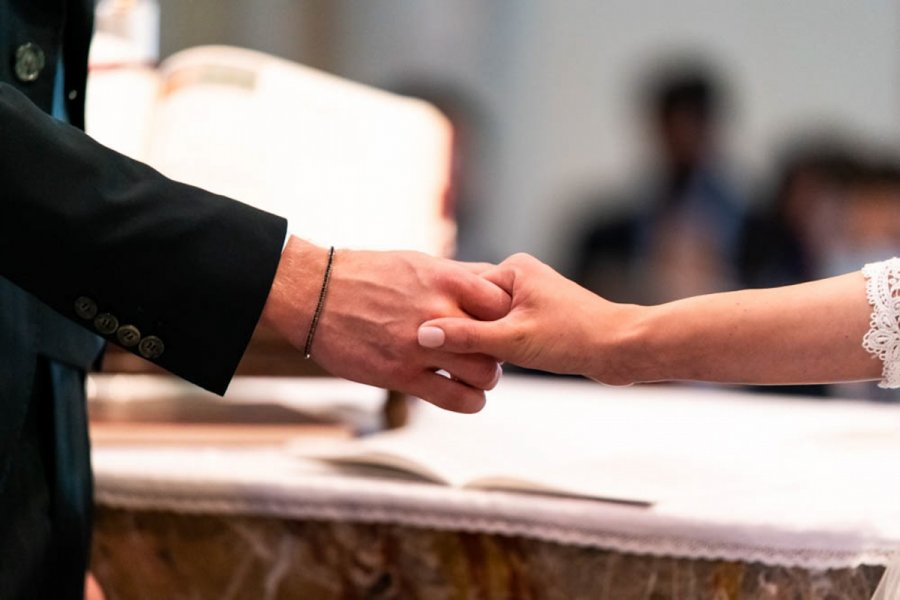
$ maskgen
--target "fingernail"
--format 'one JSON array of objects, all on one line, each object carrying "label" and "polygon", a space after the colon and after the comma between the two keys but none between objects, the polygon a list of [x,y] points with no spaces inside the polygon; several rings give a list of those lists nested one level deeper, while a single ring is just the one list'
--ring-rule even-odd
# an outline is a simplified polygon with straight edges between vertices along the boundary
[{"label": "fingernail", "polygon": [[497,385],[499,382],[502,376],[503,372],[501,364],[497,364],[496,371],[494,379],[492,385],[492,387]]},{"label": "fingernail", "polygon": [[437,327],[427,327],[423,326],[418,329],[418,341],[421,346],[428,348],[439,348],[445,343],[445,332],[441,329]]}]

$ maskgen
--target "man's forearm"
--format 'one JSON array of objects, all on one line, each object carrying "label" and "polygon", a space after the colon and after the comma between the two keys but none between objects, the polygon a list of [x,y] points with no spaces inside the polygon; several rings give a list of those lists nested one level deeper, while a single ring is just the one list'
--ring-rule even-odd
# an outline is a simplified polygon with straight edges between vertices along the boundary
[{"label": "man's forearm", "polygon": [[254,330],[267,297],[279,258],[286,225],[283,218],[165,177],[153,169],[101,145],[73,127],[50,118],[14,87],[0,83],[0,178],[5,184],[0,200],[0,274],[65,317],[196,384],[219,393],[224,392]]}]

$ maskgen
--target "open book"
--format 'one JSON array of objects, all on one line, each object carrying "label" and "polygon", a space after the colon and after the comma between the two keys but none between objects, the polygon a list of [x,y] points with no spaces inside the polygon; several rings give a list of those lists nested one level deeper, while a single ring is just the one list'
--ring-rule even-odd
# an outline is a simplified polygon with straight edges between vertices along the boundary
[{"label": "open book", "polygon": [[442,255],[452,248],[454,229],[442,208],[450,170],[451,130],[445,118],[427,103],[392,94],[261,53],[232,47],[211,46],[188,49],[169,57],[157,68],[119,61],[115,41],[100,35],[93,45],[87,109],[87,132],[102,143],[153,166],[168,176],[288,217],[292,233],[323,245],[375,249],[412,249]]},{"label": "open book", "polygon": [[[495,451],[479,445],[468,445],[461,440],[456,443],[439,443],[431,436],[417,435],[401,430],[375,434],[370,438],[344,440],[334,443],[330,440],[311,446],[306,443],[295,445],[294,452],[306,458],[313,458],[330,463],[340,469],[345,468],[350,474],[417,479],[454,487],[589,498],[650,506],[655,499],[641,483],[635,482],[632,468],[624,469],[621,457],[610,456],[605,459],[578,459],[555,462],[532,454],[516,457],[490,454]],[[619,475],[627,474],[624,481]]]},{"label": "open book", "polygon": [[458,415],[424,404],[416,405],[411,423],[403,428],[356,439],[334,440],[313,444],[298,442],[291,447],[291,452],[299,457],[327,462],[351,475],[414,479],[458,487],[570,496],[649,505],[659,500],[660,488],[676,482],[667,481],[658,457],[624,451],[589,435],[572,438],[572,430],[561,423],[549,423],[547,410],[533,411],[515,403],[497,402],[493,400],[479,415]]}]

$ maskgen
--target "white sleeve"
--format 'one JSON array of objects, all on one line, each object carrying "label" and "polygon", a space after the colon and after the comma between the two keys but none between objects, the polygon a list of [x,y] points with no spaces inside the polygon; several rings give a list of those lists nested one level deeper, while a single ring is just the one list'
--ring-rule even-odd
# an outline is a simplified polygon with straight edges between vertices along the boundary
[{"label": "white sleeve", "polygon": [[883,364],[882,379],[878,387],[887,388],[900,388],[900,258],[895,257],[882,262],[868,264],[861,270],[866,279],[867,299],[872,308],[869,329],[861,341],[864,349],[879,358]]}]

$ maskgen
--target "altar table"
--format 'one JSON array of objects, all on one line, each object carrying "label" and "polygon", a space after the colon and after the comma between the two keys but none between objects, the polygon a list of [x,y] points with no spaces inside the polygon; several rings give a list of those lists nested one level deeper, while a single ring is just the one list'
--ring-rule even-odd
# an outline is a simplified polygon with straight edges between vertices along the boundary
[{"label": "altar table", "polygon": [[[596,599],[600,600],[665,599],[868,599],[886,564],[900,548],[900,484],[892,474],[900,463],[900,407],[889,404],[786,398],[701,387],[647,386],[612,388],[574,380],[507,377],[489,397],[488,407],[477,417],[453,415],[422,405],[412,411],[411,423],[439,419],[449,427],[464,426],[460,419],[481,419],[491,427],[515,427],[546,451],[577,457],[605,455],[622,464],[609,476],[629,480],[655,496],[650,506],[568,497],[448,488],[387,473],[341,469],[298,457],[294,446],[97,446],[94,452],[97,509],[92,569],[111,599],[297,598],[302,599]],[[585,465],[585,476],[598,476]]]}]

